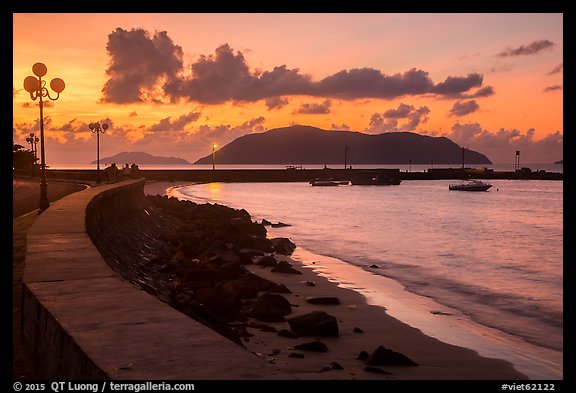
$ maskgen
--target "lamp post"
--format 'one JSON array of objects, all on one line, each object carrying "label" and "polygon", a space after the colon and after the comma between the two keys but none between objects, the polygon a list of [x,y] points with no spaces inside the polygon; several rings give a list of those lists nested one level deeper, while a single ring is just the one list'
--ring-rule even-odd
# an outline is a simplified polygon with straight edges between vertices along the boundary
[{"label": "lamp post", "polygon": [[347,146],[345,146],[344,153],[344,169],[347,169],[347,152],[351,149]]},{"label": "lamp post", "polygon": [[109,124],[105,123],[104,122],[101,126],[99,122],[95,122],[97,123],[90,123],[89,126],[90,130],[97,135],[97,177],[96,182],[97,184],[101,183],[100,176],[99,154],[99,137],[100,133],[104,133],[107,129]]},{"label": "lamp post", "polygon": [[43,98],[46,97],[53,101],[57,100],[60,94],[65,88],[65,82],[59,78],[54,78],[50,83],[50,88],[57,94],[55,98],[51,97],[45,81],[41,78],[47,73],[47,67],[42,63],[34,63],[32,70],[35,76],[29,76],[24,79],[24,89],[30,94],[30,98],[34,101],[38,98],[39,102],[40,114],[40,133],[41,155],[41,171],[40,194],[39,210],[42,212],[48,208],[50,204],[48,200],[47,193],[45,154],[44,135],[43,106]]},{"label": "lamp post", "polygon": [[36,134],[32,133],[28,134],[30,135],[26,139],[27,142],[30,143],[32,152],[34,154],[35,160],[36,162],[37,158],[37,143],[39,142],[39,138],[34,135]]},{"label": "lamp post", "polygon": [[215,170],[215,152],[217,145],[215,144],[214,143],[212,147],[213,149],[212,154],[212,158],[213,170]]}]

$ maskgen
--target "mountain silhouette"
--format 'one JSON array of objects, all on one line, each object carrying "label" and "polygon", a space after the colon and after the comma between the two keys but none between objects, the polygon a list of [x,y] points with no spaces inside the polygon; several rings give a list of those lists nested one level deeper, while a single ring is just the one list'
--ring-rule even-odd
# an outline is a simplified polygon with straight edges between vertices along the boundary
[{"label": "mountain silhouette", "polygon": [[[215,152],[215,160],[216,164],[244,164],[267,165],[290,164],[298,165],[309,164],[343,164],[347,146],[347,163],[351,165],[382,164],[408,164],[411,159],[412,164],[462,164],[462,147],[444,137],[435,137],[406,132],[391,132],[374,135],[350,131],[328,131],[313,127],[297,125],[288,127],[273,129],[263,133],[243,135]],[[489,164],[493,163],[484,155],[471,150],[465,150],[465,164]],[[195,164],[212,164],[212,154],[195,161]]]},{"label": "mountain silhouette", "polygon": [[[127,163],[132,164],[145,164],[168,165],[190,165],[190,163],[184,159],[176,157],[167,157],[155,156],[142,152],[122,152],[112,156],[103,158],[100,159],[100,164],[110,164],[114,163],[121,164]],[[97,164],[96,159],[91,164]]]}]

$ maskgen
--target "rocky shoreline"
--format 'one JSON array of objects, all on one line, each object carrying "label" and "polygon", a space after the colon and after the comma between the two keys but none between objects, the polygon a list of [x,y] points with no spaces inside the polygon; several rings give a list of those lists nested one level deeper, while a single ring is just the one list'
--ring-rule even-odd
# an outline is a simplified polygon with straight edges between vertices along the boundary
[{"label": "rocky shoreline", "polygon": [[[296,246],[287,238],[268,239],[266,226],[274,224],[268,221],[253,222],[248,212],[216,204],[199,204],[161,195],[147,195],[139,212],[129,218],[100,222],[99,238],[92,238],[108,263],[122,276],[176,309],[207,326],[270,363],[282,368],[299,379],[465,379],[486,378],[526,379],[523,375],[515,371],[510,364],[500,360],[483,358],[472,351],[442,343],[388,316],[382,308],[368,305],[359,293],[344,289],[304,267],[290,257]],[[277,228],[287,225],[277,222]]]}]

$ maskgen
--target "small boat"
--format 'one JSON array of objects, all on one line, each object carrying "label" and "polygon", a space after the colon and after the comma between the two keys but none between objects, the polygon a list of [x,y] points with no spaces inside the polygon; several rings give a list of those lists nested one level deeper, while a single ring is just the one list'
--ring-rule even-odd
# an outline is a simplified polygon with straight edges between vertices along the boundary
[{"label": "small boat", "polygon": [[485,191],[492,187],[492,184],[487,183],[477,180],[470,180],[466,181],[456,184],[449,184],[449,190],[472,191]]},{"label": "small boat", "polygon": [[350,181],[346,180],[342,180],[324,179],[316,179],[308,183],[312,185],[313,186],[331,186],[348,185]]}]

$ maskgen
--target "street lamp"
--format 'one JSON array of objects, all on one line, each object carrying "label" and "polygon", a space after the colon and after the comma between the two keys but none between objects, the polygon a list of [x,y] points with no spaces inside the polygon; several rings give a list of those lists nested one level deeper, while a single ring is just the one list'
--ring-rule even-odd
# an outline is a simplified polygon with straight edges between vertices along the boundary
[{"label": "street lamp", "polygon": [[212,158],[213,170],[215,170],[215,152],[217,145],[215,144],[214,143],[212,147],[213,149],[212,154]]},{"label": "street lamp", "polygon": [[27,136],[26,140],[29,144],[30,142],[32,153],[34,154],[35,160],[35,164],[37,160],[37,143],[39,142],[39,138],[35,136],[35,134],[34,133],[30,133],[28,138]]},{"label": "street lamp", "polygon": [[98,185],[101,181],[100,180],[100,175],[99,154],[99,137],[100,133],[104,133],[108,128],[108,124],[104,122],[101,126],[99,122],[95,122],[97,123],[90,123],[89,126],[90,130],[97,135],[97,177],[96,182]]},{"label": "street lamp", "polygon": [[50,83],[50,88],[57,93],[55,99],[50,96],[49,91],[46,87],[46,81],[41,79],[47,72],[47,67],[42,63],[35,63],[32,68],[33,72],[35,76],[29,76],[24,79],[24,89],[30,94],[30,98],[34,101],[39,98],[40,118],[40,133],[41,155],[41,171],[40,194],[39,210],[42,212],[48,208],[50,204],[48,200],[45,165],[44,124],[43,117],[43,98],[46,97],[53,101],[57,100],[60,94],[65,88],[65,82],[59,78],[54,78]]}]

